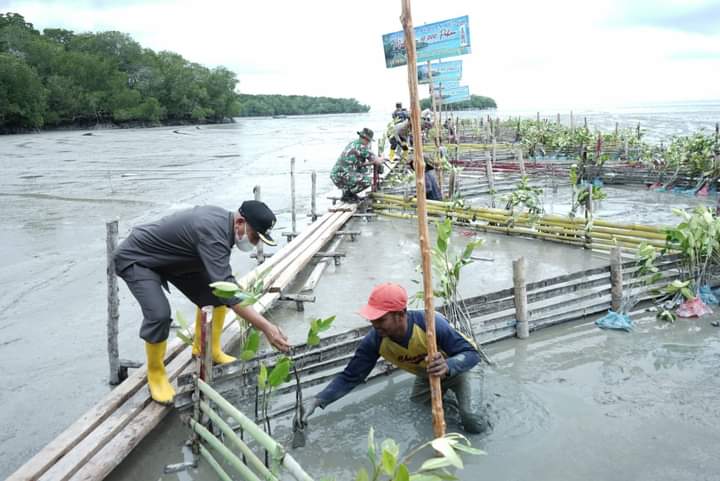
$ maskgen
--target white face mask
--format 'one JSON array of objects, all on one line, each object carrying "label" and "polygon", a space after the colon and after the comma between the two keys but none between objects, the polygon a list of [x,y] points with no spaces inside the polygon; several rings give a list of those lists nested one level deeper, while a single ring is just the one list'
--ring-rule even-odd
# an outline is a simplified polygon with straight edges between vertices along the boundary
[{"label": "white face mask", "polygon": [[243,238],[238,238],[236,234],[235,239],[235,244],[238,249],[243,252],[248,252],[252,251],[254,247],[253,245],[246,236],[243,236]]}]

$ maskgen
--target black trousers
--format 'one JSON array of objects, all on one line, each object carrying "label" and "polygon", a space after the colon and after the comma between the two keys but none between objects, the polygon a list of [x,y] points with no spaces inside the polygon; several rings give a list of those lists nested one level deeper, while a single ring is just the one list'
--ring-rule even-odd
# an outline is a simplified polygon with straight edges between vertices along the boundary
[{"label": "black trousers", "polygon": [[213,295],[209,286],[210,280],[206,270],[179,274],[162,273],[138,264],[134,264],[117,273],[126,283],[129,289],[140,305],[143,316],[143,320],[139,333],[140,337],[148,343],[157,343],[167,340],[172,319],[171,308],[163,288],[169,292],[168,283],[172,284],[198,307],[210,305],[215,306],[223,305],[218,298]]}]

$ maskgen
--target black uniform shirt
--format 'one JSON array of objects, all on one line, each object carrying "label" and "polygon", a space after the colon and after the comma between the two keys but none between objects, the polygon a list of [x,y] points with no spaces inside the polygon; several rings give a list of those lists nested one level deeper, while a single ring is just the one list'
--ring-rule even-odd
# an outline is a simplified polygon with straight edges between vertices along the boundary
[{"label": "black uniform shirt", "polygon": [[196,206],[196,207],[180,211],[153,222],[134,227],[130,235],[117,249],[115,255],[116,270],[119,272],[131,265],[138,264],[162,273],[177,275],[205,270],[208,274],[211,282],[220,281],[236,282],[229,263],[232,250],[235,242],[234,221],[233,213],[219,207],[211,206]]}]

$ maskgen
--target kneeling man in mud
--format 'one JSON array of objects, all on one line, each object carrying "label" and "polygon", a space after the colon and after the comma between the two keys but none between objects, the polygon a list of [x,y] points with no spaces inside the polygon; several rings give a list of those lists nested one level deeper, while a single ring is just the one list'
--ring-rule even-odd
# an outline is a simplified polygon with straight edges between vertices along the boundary
[{"label": "kneeling man in mud", "polygon": [[265,334],[271,345],[286,352],[289,348],[287,338],[279,328],[249,306],[242,306],[240,298],[221,299],[213,295],[210,283],[218,281],[235,282],[229,262],[233,246],[237,246],[241,251],[248,251],[260,241],[270,245],[276,245],[269,233],[276,219],[272,211],[261,201],[244,201],[236,213],[214,206],[199,206],[174,213],[157,221],[135,227],[127,238],[119,245],[114,254],[116,274],[124,279],[129,289],[140,305],[143,316],[140,337],[145,341],[147,360],[147,380],[152,399],[163,404],[172,403],[175,392],[166,373],[164,361],[171,322],[171,309],[162,288],[169,292],[168,283],[173,285],[197,306],[193,354],[198,355],[201,323],[201,306],[214,305],[211,339],[212,357],[214,364],[230,363],[236,359],[222,352],[220,340],[228,307]]},{"label": "kneeling man in mud", "polygon": [[430,399],[430,389],[428,375],[440,377],[443,394],[449,390],[454,392],[464,430],[468,433],[475,434],[487,431],[490,427],[488,422],[471,411],[471,385],[468,371],[481,360],[476,346],[452,327],[444,317],[436,312],[435,321],[438,350],[434,359],[428,359],[426,325],[424,311],[407,309],[408,296],[404,288],[396,283],[384,283],[375,287],[370,295],[368,302],[358,313],[373,325],[343,372],[339,374],[315,397],[308,400],[303,408],[304,413],[302,420],[303,426],[318,406],[324,408],[331,403],[344,396],[365,380],[372,370],[380,356],[397,367],[416,375],[411,397],[411,401],[428,403]]}]

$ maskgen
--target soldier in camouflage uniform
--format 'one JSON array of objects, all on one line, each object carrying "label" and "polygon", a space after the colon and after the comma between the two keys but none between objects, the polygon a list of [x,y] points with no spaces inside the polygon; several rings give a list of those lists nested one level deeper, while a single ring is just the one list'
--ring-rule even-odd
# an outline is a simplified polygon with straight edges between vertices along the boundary
[{"label": "soldier in camouflage uniform", "polygon": [[342,192],[342,201],[356,201],[358,193],[370,186],[372,182],[372,174],[367,167],[371,165],[382,165],[382,159],[378,158],[369,148],[374,134],[372,130],[366,127],[358,133],[359,138],[349,143],[339,157],[330,174],[331,180]]}]

